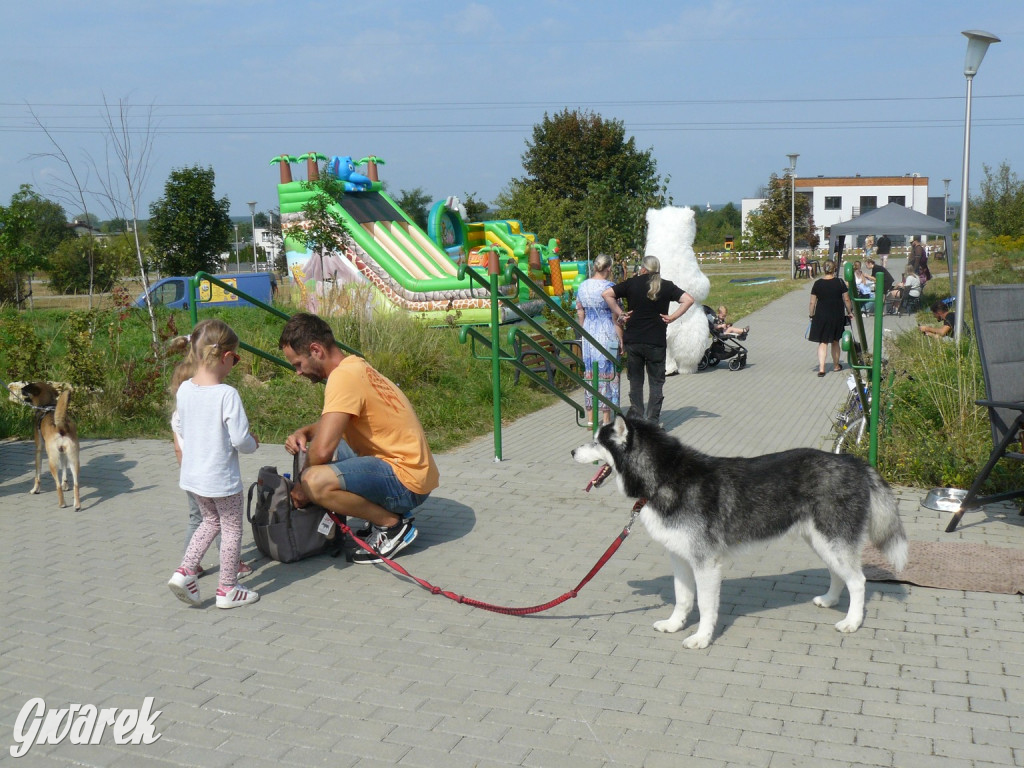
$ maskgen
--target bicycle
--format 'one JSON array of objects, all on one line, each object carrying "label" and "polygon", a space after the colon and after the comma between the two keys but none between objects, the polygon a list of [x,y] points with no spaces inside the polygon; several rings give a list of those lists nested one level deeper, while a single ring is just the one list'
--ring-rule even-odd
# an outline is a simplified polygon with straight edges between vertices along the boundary
[{"label": "bicycle", "polygon": [[[838,454],[850,451],[852,447],[859,446],[868,434],[869,414],[865,412],[863,403],[857,390],[856,377],[851,373],[846,382],[851,393],[840,409],[835,419],[833,427],[837,434],[832,447],[832,452]],[[869,407],[871,395],[869,386],[865,385],[864,391]]]}]

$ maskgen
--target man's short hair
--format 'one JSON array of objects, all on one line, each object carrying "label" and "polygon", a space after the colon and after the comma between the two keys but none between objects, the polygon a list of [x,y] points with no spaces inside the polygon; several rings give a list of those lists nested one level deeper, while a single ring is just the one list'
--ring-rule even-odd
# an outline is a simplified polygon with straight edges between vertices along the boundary
[{"label": "man's short hair", "polygon": [[282,330],[279,342],[279,349],[289,346],[296,354],[309,354],[310,344],[314,342],[318,343],[329,350],[335,345],[335,339],[331,328],[328,323],[316,315],[308,313],[297,313],[288,320]]},{"label": "man's short hair", "polygon": [[933,313],[937,313],[947,309],[946,305],[944,300],[937,300],[931,305],[930,310]]}]

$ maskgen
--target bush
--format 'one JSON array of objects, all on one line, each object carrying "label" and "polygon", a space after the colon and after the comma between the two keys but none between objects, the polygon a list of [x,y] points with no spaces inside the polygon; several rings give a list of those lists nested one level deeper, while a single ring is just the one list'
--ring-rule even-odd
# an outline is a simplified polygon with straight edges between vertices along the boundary
[{"label": "bush", "polygon": [[89,257],[91,252],[93,260],[93,291],[97,293],[110,292],[118,279],[131,271],[135,262],[134,246],[125,235],[108,239],[98,239],[85,237],[68,240],[61,243],[50,258],[51,267],[49,284],[56,293],[63,294],[88,293],[90,285]]}]

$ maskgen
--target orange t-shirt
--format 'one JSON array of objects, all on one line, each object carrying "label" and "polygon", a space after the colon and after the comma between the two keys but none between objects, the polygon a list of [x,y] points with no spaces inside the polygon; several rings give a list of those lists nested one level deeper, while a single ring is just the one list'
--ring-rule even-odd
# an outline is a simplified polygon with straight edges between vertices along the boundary
[{"label": "orange t-shirt", "polygon": [[344,438],[351,448],[360,456],[373,456],[381,459],[391,466],[400,482],[414,493],[427,494],[439,485],[439,474],[422,427],[408,399],[399,388],[359,356],[346,356],[330,374],[326,383],[323,413],[346,413],[351,416]]}]

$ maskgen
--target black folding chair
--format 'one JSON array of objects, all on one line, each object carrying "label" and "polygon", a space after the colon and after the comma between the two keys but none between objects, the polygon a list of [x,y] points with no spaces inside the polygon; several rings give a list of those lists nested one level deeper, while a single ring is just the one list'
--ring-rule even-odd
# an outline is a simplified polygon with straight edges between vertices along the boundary
[{"label": "black folding chair", "polygon": [[[1004,458],[1024,462],[1024,453],[1020,452],[1024,419],[1024,284],[970,286],[974,327],[988,399],[975,401],[987,408],[991,424],[993,448],[988,461],[975,479],[964,500],[947,525],[946,532],[954,531],[965,512],[989,503],[1024,497],[1024,487],[981,497],[980,491],[998,461]],[[1016,445],[1019,450],[1010,450],[1011,445]]]}]

